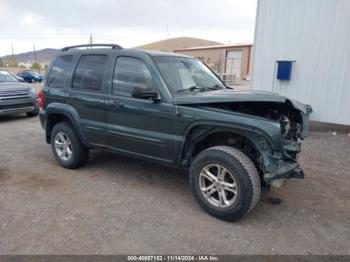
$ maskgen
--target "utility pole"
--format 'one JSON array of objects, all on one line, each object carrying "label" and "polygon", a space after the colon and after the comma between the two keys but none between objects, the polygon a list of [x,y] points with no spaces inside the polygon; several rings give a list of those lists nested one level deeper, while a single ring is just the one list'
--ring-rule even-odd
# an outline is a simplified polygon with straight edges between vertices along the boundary
[{"label": "utility pole", "polygon": [[13,44],[11,42],[11,59],[9,65],[10,67],[13,63],[14,64],[15,59],[14,58]]},{"label": "utility pole", "polygon": [[36,53],[35,44],[33,44],[34,60],[34,62],[37,62],[37,58]]},{"label": "utility pole", "polygon": [[[35,44],[33,44],[33,48],[34,58],[34,63],[37,63],[37,58],[36,53]],[[39,74],[41,72],[40,68],[41,66],[39,68]]]},{"label": "utility pole", "polygon": [[167,33],[167,39],[169,39],[169,27],[167,23],[166,27]]},{"label": "utility pole", "polygon": [[93,38],[92,34],[90,34],[89,43],[91,46],[92,49],[93,40]]}]

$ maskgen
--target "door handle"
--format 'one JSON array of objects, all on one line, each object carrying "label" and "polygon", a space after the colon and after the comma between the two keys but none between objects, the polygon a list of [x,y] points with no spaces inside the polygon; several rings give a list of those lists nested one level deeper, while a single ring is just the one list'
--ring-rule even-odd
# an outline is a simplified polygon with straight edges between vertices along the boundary
[{"label": "door handle", "polygon": [[107,101],[107,105],[111,106],[112,107],[120,107],[118,108],[124,107],[124,104],[118,101],[114,100],[109,100],[111,101]]}]

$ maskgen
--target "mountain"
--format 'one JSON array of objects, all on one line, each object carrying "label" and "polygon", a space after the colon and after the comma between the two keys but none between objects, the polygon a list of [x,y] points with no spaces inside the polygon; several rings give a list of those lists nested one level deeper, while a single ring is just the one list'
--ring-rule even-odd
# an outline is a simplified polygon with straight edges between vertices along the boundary
[{"label": "mountain", "polygon": [[[58,49],[46,48],[48,49],[44,49],[36,51],[36,56],[38,61],[42,64],[48,64],[51,60],[60,50]],[[28,52],[16,54],[14,55],[18,63],[32,63],[34,60],[34,52],[32,51],[30,52]],[[4,61],[8,61],[11,59],[11,55],[7,55],[7,56],[2,57],[3,62]]]},{"label": "mountain", "polygon": [[[135,47],[135,48],[140,49],[152,50],[173,51],[173,50],[187,48],[200,46],[221,45],[222,43],[217,42],[203,39],[187,37],[181,37],[177,38],[173,38],[155,42]],[[44,64],[49,64],[50,60],[61,50],[59,49],[46,48],[41,50],[36,51],[36,56],[39,63]],[[31,64],[34,60],[34,52],[32,51],[30,52],[20,53],[14,55],[18,63]],[[2,61],[8,61],[11,59],[11,55],[9,55],[2,57]]]},{"label": "mountain", "polygon": [[181,37],[177,38],[173,38],[165,40],[154,42],[147,44],[135,47],[135,48],[139,49],[152,50],[173,51],[179,49],[201,46],[221,45],[222,43],[217,42],[209,40],[202,39],[189,37]]}]

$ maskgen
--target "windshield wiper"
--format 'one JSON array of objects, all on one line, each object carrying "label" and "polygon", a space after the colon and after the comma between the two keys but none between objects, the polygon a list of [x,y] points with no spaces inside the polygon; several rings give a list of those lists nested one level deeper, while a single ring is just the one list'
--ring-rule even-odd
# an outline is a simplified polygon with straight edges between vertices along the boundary
[{"label": "windshield wiper", "polygon": [[223,86],[216,84],[217,85],[206,87],[202,87],[201,90],[203,91],[214,90],[218,90],[223,89]]},{"label": "windshield wiper", "polygon": [[183,89],[180,89],[176,91],[177,94],[190,91],[191,92],[195,91],[196,90],[200,90],[203,88],[195,86],[191,86],[191,87]]},{"label": "windshield wiper", "polygon": [[212,90],[218,90],[223,89],[223,87],[217,84],[216,85],[207,87],[201,87],[193,86],[188,88],[182,89],[176,91],[177,95],[179,93],[187,92],[188,91],[192,92],[198,90],[200,92],[204,92]]}]

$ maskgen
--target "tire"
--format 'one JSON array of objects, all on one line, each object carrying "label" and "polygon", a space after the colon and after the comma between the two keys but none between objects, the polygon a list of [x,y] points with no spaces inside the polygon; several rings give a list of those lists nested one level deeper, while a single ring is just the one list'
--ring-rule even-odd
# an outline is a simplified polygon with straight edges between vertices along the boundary
[{"label": "tire", "polygon": [[[261,181],[257,170],[254,164],[250,158],[242,152],[230,146],[214,146],[199,153],[194,160],[191,166],[190,173],[190,182],[193,194],[200,206],[211,215],[220,219],[228,221],[236,221],[245,215],[253,209],[259,201],[261,193]],[[216,175],[216,181],[211,175]],[[222,174],[221,179],[219,174]]]},{"label": "tire", "polygon": [[[72,126],[67,122],[58,122],[53,128],[51,134],[51,147],[54,155],[57,161],[64,167],[70,169],[74,169],[79,167],[85,163],[88,158],[89,149],[83,146],[83,145],[77,136]],[[64,148],[62,145],[66,140],[66,150],[63,154]],[[68,154],[69,150],[71,153],[71,155]]]}]

